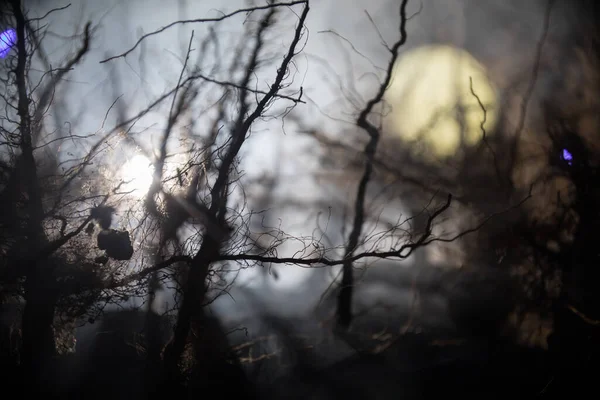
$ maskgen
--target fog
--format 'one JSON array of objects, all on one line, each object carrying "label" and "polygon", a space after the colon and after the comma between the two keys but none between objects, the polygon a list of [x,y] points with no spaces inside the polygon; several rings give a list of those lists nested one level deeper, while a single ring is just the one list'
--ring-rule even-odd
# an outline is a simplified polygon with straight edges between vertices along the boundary
[{"label": "fog", "polygon": [[[553,95],[563,80],[592,73],[569,52],[583,34],[579,22],[582,11],[573,2],[532,0],[409,0],[406,44],[400,48],[398,70],[386,96],[386,105],[376,109],[378,123],[385,128],[376,156],[386,166],[413,179],[402,179],[380,166],[366,192],[367,217],[361,235],[360,251],[385,251],[426,226],[427,215],[450,190],[457,199],[432,231],[443,238],[477,226],[484,217],[500,211],[495,202],[500,196],[487,180],[477,183],[479,164],[468,165],[468,157],[481,161],[475,148],[483,149],[482,127],[489,138],[525,136],[524,144],[517,149],[521,160],[532,160],[549,145],[540,138],[546,104],[575,104],[575,100]],[[239,185],[232,189],[228,205],[254,232],[258,245],[275,246],[275,256],[342,258],[352,224],[354,202],[363,164],[362,151],[369,136],[356,127],[357,115],[378,90],[391,55],[387,47],[399,38],[398,0],[319,0],[311,2],[306,32],[290,73],[292,84],[281,93],[296,98],[301,87],[304,102],[289,110],[279,103],[252,128],[240,154]],[[48,140],[62,132],[90,135],[86,141],[64,141],[58,149],[59,160],[69,167],[99,142],[104,164],[93,172],[110,183],[123,179],[135,182],[116,214],[119,226],[132,230],[143,222],[145,194],[152,182],[152,170],[143,167],[158,158],[161,138],[168,123],[170,100],[139,116],[146,107],[177,85],[189,48],[191,64],[216,81],[232,79],[227,66],[250,51],[245,26],[254,16],[244,12],[222,21],[168,25],[175,21],[218,17],[259,2],[249,1],[74,0],[66,9],[48,14],[49,34],[44,38],[43,57],[35,59],[30,78],[40,79],[49,66],[57,66],[78,48],[80,41],[69,38],[92,21],[90,50],[62,85],[43,128]],[[372,330],[461,331],[451,308],[463,307],[476,315],[494,314],[496,298],[503,298],[505,273],[495,274],[496,254],[484,254],[474,233],[455,241],[433,243],[418,250],[405,260],[368,258],[355,265],[356,283],[353,301],[358,326],[372,324]],[[341,266],[226,263],[222,282],[210,287],[207,309],[229,329],[245,326],[253,337],[268,329],[270,317],[284,317],[314,335],[325,335],[335,311],[335,291],[340,282]],[[445,79],[455,75],[462,79],[454,88],[470,98],[472,140],[459,142],[459,129],[464,135],[465,123],[457,117],[439,129],[431,129],[425,146],[408,134],[408,119],[416,116],[423,101],[441,98]],[[168,142],[170,154],[180,154],[167,160],[166,173],[176,176],[193,129],[205,133],[211,129],[219,94],[203,87],[190,106],[198,110],[178,127]],[[264,65],[255,72],[256,87],[267,90],[299,17],[297,8],[285,8],[267,36]],[[413,89],[418,90],[418,73],[441,63],[433,52],[418,59],[416,50],[428,48],[458,49],[455,68],[423,90],[414,109],[399,111]],[[547,166],[545,161],[521,168],[511,184],[526,191],[537,171]],[[64,1],[28,0],[29,17],[45,15],[51,9],[68,5]],[[171,309],[177,300],[175,290],[163,287],[154,306],[160,313]],[[140,249],[128,265],[131,270],[141,269],[153,257]],[[82,343],[97,334],[100,327],[84,323],[78,335]],[[146,297],[138,297],[106,310],[145,306]],[[531,213],[550,197],[538,191],[528,206]],[[486,104],[485,117],[469,89],[468,78]],[[135,118],[129,129],[107,138],[111,128]],[[334,361],[347,356],[353,348],[341,340]],[[582,122],[583,136],[597,128],[597,120]],[[476,291],[471,288],[474,272],[476,267],[483,277]],[[181,243],[193,237],[194,231],[180,230]],[[449,125],[456,126],[456,145],[449,136]],[[597,105],[596,94],[580,101]],[[133,241],[139,245],[145,240],[141,232]],[[502,214],[499,226],[514,216]],[[205,50],[203,40],[215,37]],[[233,116],[237,110],[233,107],[225,112]],[[424,119],[435,120],[432,110]],[[516,204],[516,196],[503,204]],[[141,38],[166,26],[162,32]]]},{"label": "fog", "polygon": [[[143,1],[76,1],[65,10],[51,14],[48,22],[53,34],[46,39],[45,49],[50,65],[58,63],[76,44],[63,39],[81,29],[86,20],[98,25],[93,32],[92,49],[81,65],[72,72],[62,94],[61,115],[56,116],[57,127],[67,120],[80,132],[91,133],[97,131],[115,98],[127,106],[107,117],[106,125],[129,118],[175,83],[192,31],[197,39],[208,33],[207,24],[178,25],[150,38],[125,58],[104,63],[100,61],[130,49],[141,36],[177,20],[220,15],[241,7],[245,2]],[[314,2],[307,24],[309,35],[295,66],[308,103],[296,111],[303,124],[333,134],[342,134],[353,122],[354,115],[377,86],[377,68],[385,67],[389,55],[383,42],[390,43],[397,37],[399,18],[395,1],[355,1],[351,3],[331,0]],[[465,49],[484,66],[490,79],[498,88],[500,101],[511,101],[510,86],[516,76],[533,70],[535,48],[542,32],[546,1],[506,1],[430,0],[409,3],[408,41],[403,53],[424,44],[439,43]],[[328,224],[326,233],[333,247],[342,243],[340,220],[343,205],[354,189],[351,178],[321,170],[318,156],[321,151],[310,139],[295,131],[302,128],[291,122],[284,127],[279,120],[259,125],[245,147],[244,170],[247,181],[279,172],[276,194],[284,200],[268,207],[284,232],[297,237],[314,234],[318,216]],[[212,306],[220,315],[240,316],[254,307],[241,299],[247,290],[258,292],[265,307],[271,305],[281,313],[310,311],[337,272],[313,271],[291,266],[276,267],[280,282],[255,270],[244,270],[238,279],[241,288]],[[114,156],[116,160],[140,151],[151,159],[153,148],[165,123],[159,109],[138,121],[139,133]],[[552,26],[544,47],[548,53],[566,43],[571,31],[565,2],[557,2],[553,9]],[[428,266],[437,249],[433,246],[387,270],[400,284]],[[242,33],[243,15],[216,25],[225,56],[232,52]],[[395,298],[394,302],[408,307],[409,293],[366,284],[357,297],[370,304],[380,298]],[[403,205],[401,199],[377,209],[377,213],[406,214],[418,204]],[[52,8],[66,5],[61,2],[28,1],[32,14],[41,15]],[[545,69],[537,79],[534,93],[542,97],[555,77]],[[286,204],[286,200],[308,205],[311,219],[294,204]],[[279,251],[289,255],[297,249],[291,244]],[[535,119],[536,103],[534,99],[528,118]],[[208,68],[219,63],[209,59],[201,62]],[[79,148],[67,149],[64,154],[86,150]],[[446,260],[446,265],[459,264],[462,260]],[[279,27],[284,37],[290,33]],[[315,273],[321,278],[310,280]]]}]

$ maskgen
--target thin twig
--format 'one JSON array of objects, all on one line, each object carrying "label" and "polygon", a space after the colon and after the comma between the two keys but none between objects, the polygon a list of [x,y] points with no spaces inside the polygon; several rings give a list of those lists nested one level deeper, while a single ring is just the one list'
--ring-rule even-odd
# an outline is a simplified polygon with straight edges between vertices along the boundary
[{"label": "thin twig", "polygon": [[485,124],[487,120],[487,110],[483,104],[480,98],[474,90],[473,85],[473,80],[471,76],[469,78],[470,86],[470,90],[472,95],[477,101],[479,106],[483,113],[483,117],[480,123],[480,127],[482,134],[482,140],[490,152],[492,156],[496,174],[500,182],[504,182],[503,181],[501,173],[496,154],[489,142],[487,137],[487,133],[485,128]]},{"label": "thin twig", "polygon": [[238,9],[232,12],[219,17],[209,18],[203,18],[187,20],[181,20],[173,22],[155,31],[145,34],[128,50],[118,55],[110,57],[99,62],[104,63],[118,58],[125,57],[136,49],[142,41],[151,36],[156,35],[168,29],[178,25],[193,23],[219,22],[232,17],[238,14],[245,13],[250,13],[256,11],[269,9],[277,7],[290,7],[301,4],[308,4],[308,0],[301,0],[285,3],[271,3],[267,5]]},{"label": "thin twig", "polygon": [[554,0],[548,0],[543,23],[542,33],[537,45],[534,63],[531,73],[531,79],[529,80],[529,84],[521,102],[520,115],[514,134],[514,143],[511,150],[511,161],[516,160],[517,145],[524,129],[529,103],[536,85],[539,73],[540,66],[543,47],[549,30],[551,13]]},{"label": "thin twig", "polygon": [[364,222],[365,202],[367,187],[371,178],[375,156],[380,136],[380,132],[368,119],[374,107],[382,100],[391,80],[399,49],[407,41],[406,24],[406,6],[409,0],[403,0],[400,9],[400,38],[390,50],[391,54],[384,80],[381,84],[377,93],[366,105],[357,118],[357,125],[368,133],[370,138],[364,149],[364,153],[366,158],[364,171],[359,183],[356,196],[354,209],[355,215],[345,252],[346,261],[343,265],[341,288],[338,299],[338,319],[341,326],[348,327],[352,318],[350,310],[354,279],[353,274],[353,264],[351,260],[352,255],[357,247]]}]

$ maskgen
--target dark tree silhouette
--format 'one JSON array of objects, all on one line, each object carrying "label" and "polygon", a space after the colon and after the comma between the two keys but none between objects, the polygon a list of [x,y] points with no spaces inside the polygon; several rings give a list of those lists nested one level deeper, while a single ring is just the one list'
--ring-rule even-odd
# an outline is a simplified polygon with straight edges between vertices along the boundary
[{"label": "dark tree silhouette", "polygon": [[[434,164],[411,154],[411,143],[386,136],[381,120],[387,111],[385,96],[407,36],[407,0],[398,3],[398,39],[391,45],[370,99],[358,101],[349,134],[360,146],[357,150],[313,129],[308,132],[333,154],[326,162],[344,172],[354,187],[346,209],[331,213],[343,232],[341,245],[323,238],[328,234],[294,237],[277,226],[272,213],[257,227],[255,217],[278,200],[274,189],[283,179],[277,171],[261,182],[246,181],[241,165],[249,139],[266,120],[286,122],[293,108],[296,125],[303,125],[304,90],[295,75],[299,57],[308,38],[309,1],[269,2],[208,17],[174,21],[155,31],[143,33],[132,46],[99,62],[106,67],[147,57],[146,45],[176,26],[207,26],[204,37],[192,32],[175,82],[139,110],[121,101],[117,78],[113,76],[115,102],[107,110],[100,130],[92,137],[80,137],[69,131],[46,132],[49,110],[59,111],[66,77],[91,52],[96,27],[89,22],[75,40],[78,50],[56,69],[44,57],[44,27],[38,18],[31,18],[19,0],[12,0],[1,16],[16,31],[16,43],[3,66],[1,86],[4,109],[0,131],[6,152],[0,153],[0,305],[23,306],[19,329],[3,331],[0,351],[22,367],[22,383],[39,392],[52,389],[62,358],[56,355],[66,339],[60,332],[85,319],[94,324],[107,302],[121,306],[133,297],[147,310],[105,315],[101,328],[119,333],[92,339],[92,357],[100,366],[88,365],[78,395],[97,384],[94,368],[109,369],[114,362],[127,371],[124,393],[141,398],[199,396],[217,388],[222,396],[252,397],[256,390],[249,381],[238,350],[232,349],[226,325],[210,315],[209,305],[234,285],[237,271],[252,267],[283,265],[340,270],[340,281],[333,280],[336,324],[332,337],[359,355],[317,370],[315,350],[295,338],[295,328],[274,317],[263,318],[289,351],[293,373],[316,385],[326,376],[326,395],[369,398],[371,391],[339,379],[338,371],[357,372],[378,389],[397,373],[384,357],[399,359],[410,350],[399,345],[413,317],[390,340],[372,345],[374,335],[364,340],[355,304],[356,290],[362,278],[357,272],[373,260],[385,260],[391,268],[428,246],[461,244],[468,269],[439,274],[437,283],[416,273],[409,278],[411,290],[443,294],[456,332],[471,341],[497,342],[514,310],[553,310],[554,331],[550,345],[562,373],[569,362],[591,370],[597,361],[585,359],[590,350],[597,358],[598,335],[597,256],[593,242],[598,226],[598,161],[593,147],[554,108],[546,108],[550,154],[542,175],[527,183],[518,180],[520,142],[537,81],[552,8],[548,6],[532,69],[519,102],[516,128],[506,122],[515,115],[504,115],[497,132],[511,131],[511,135],[486,135],[486,111],[477,94],[477,84],[471,81],[471,94],[478,100],[482,115],[480,145],[464,148],[460,161]],[[125,146],[152,158],[154,181],[146,194],[126,206],[120,182],[108,181],[94,173],[107,143],[118,137]],[[388,222],[372,208],[373,192],[389,187],[390,176],[397,186],[409,187],[411,215]],[[538,219],[527,206],[541,197],[530,185],[542,185],[554,173],[570,182],[568,193],[546,217]],[[157,115],[162,125],[156,150],[147,150],[135,131],[137,124],[150,114]],[[173,289],[175,304],[168,304],[175,321],[172,334],[165,333],[158,295],[163,288]],[[234,48],[223,45],[219,26],[238,20],[243,32]],[[66,161],[57,146],[66,140],[86,142],[86,152]],[[123,325],[144,325],[140,341],[129,347]],[[431,363],[438,359],[427,340],[410,336]],[[246,192],[249,186],[263,183],[268,194],[253,203]],[[33,64],[45,67],[40,82],[35,81]],[[251,362],[278,358],[267,352],[254,359],[248,350]],[[477,368],[477,361],[469,360],[464,379]],[[113,108],[118,114],[113,127],[106,121]],[[457,220],[451,234],[436,232]],[[432,375],[444,382],[445,366]],[[399,385],[382,386],[388,397]],[[290,255],[284,247],[288,245],[301,248]],[[509,274],[520,272],[518,286]],[[114,395],[108,387],[97,396]]]}]

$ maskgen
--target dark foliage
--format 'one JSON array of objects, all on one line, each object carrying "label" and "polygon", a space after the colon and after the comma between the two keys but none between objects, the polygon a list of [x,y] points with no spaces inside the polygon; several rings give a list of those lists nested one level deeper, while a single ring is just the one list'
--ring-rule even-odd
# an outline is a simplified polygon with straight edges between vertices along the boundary
[{"label": "dark foliage", "polygon": [[130,260],[134,252],[129,233],[127,230],[119,231],[112,229],[105,229],[98,234],[97,241],[98,248],[106,251],[107,256],[116,260]]},{"label": "dark foliage", "polygon": [[106,206],[97,206],[91,210],[90,216],[97,221],[99,225],[102,229],[110,229],[112,222],[112,216],[115,211],[114,207]]}]

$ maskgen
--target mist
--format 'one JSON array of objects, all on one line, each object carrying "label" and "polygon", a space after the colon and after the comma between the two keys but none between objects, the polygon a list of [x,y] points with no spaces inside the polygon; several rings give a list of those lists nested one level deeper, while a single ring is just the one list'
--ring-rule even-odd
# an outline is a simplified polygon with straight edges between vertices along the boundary
[{"label": "mist", "polygon": [[[90,211],[100,206],[103,192],[114,197],[111,229],[130,234],[133,257],[118,260],[102,252],[103,283],[68,326],[75,361],[68,361],[64,387],[108,384],[105,395],[114,396],[127,381],[141,390],[121,398],[150,396],[147,382],[162,373],[135,365],[143,374],[121,377],[104,353],[112,346],[128,353],[121,340],[102,342],[103,332],[147,332],[160,314],[160,328],[146,349],[128,357],[167,360],[168,341],[179,334],[184,299],[194,298],[199,327],[219,339],[196,339],[190,358],[221,359],[221,346],[234,348],[245,375],[254,379],[261,397],[272,389],[275,397],[339,398],[355,395],[340,371],[352,376],[363,398],[432,397],[437,391],[425,388],[438,381],[460,394],[460,385],[473,385],[473,393],[485,393],[495,374],[506,374],[506,394],[540,392],[553,372],[542,368],[552,347],[549,339],[558,329],[555,304],[574,304],[565,286],[584,287],[590,272],[555,274],[553,255],[588,239],[556,222],[563,203],[558,198],[587,179],[556,152],[574,148],[550,128],[567,120],[593,161],[598,149],[597,39],[593,6],[584,1],[455,0],[390,1],[314,0],[282,84],[272,85],[294,37],[304,1],[278,8],[272,20],[265,19],[267,3],[243,1],[28,1],[22,3],[28,19],[47,29],[29,64],[27,79],[40,83],[81,48],[81,35],[90,20],[89,47],[83,57],[56,86],[40,126],[36,152],[39,179],[76,171],[78,186],[62,198],[74,218],[94,224]],[[223,228],[227,235],[219,238],[196,299],[190,265],[198,261],[212,232]],[[83,226],[65,254],[91,246],[108,227],[92,227],[86,239]],[[339,326],[343,288],[351,287],[352,324]],[[273,87],[276,95],[243,132],[240,126]],[[170,208],[169,199],[179,199],[186,214],[168,237],[167,229],[178,208]],[[577,194],[571,196],[575,227],[585,219]],[[197,360],[190,378],[218,374]],[[5,130],[23,111],[8,107]],[[318,391],[319,373],[331,381],[331,391]],[[446,89],[454,103],[433,108]],[[262,45],[259,61],[249,67],[255,43]],[[63,237],[67,223],[44,229]],[[108,373],[96,376],[95,362],[108,364]],[[19,288],[14,305],[31,303]],[[362,111],[366,116],[377,136],[360,124]],[[8,146],[0,153],[7,166],[13,154]],[[510,366],[520,357],[527,361],[510,373]],[[241,145],[228,162],[228,152],[238,141]],[[395,53],[393,46],[402,36],[406,39]],[[9,16],[1,21],[1,31],[12,21]],[[430,126],[409,127],[425,119]],[[350,270],[353,284],[344,284]],[[195,335],[193,317],[188,329]]]}]

